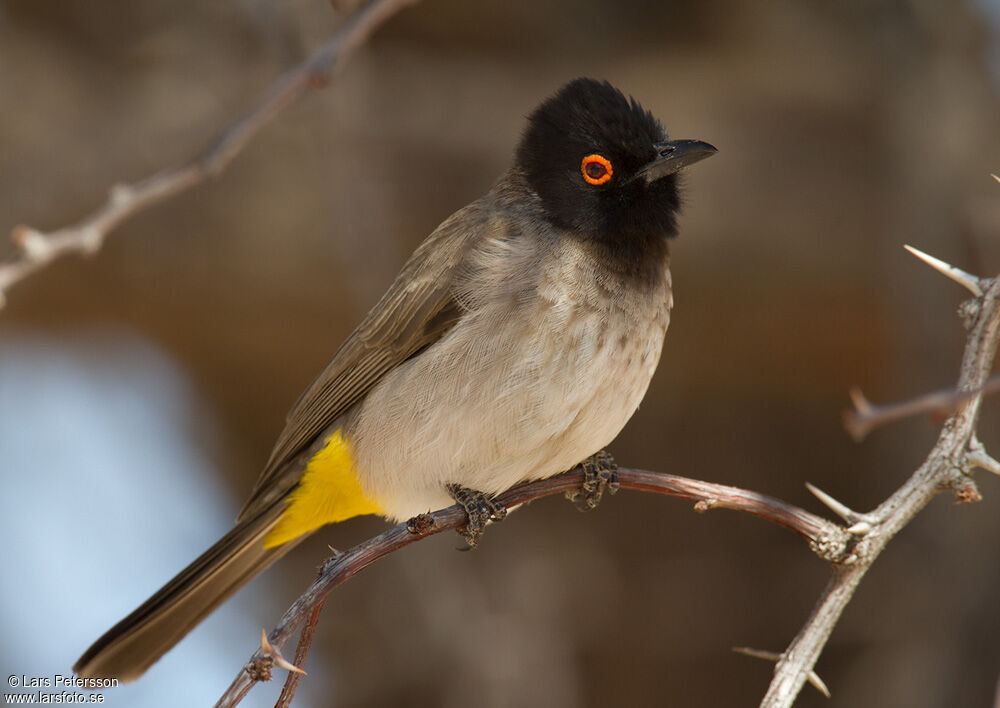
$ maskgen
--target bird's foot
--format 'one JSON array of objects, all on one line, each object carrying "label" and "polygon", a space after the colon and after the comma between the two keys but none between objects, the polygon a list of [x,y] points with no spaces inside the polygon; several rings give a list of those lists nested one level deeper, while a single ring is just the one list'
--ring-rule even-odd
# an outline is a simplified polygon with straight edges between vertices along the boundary
[{"label": "bird's foot", "polygon": [[584,474],[584,480],[580,489],[569,491],[565,494],[566,498],[574,503],[580,511],[588,511],[597,508],[605,491],[610,495],[617,493],[619,487],[617,466],[612,457],[606,450],[602,450],[580,463],[577,467],[581,468]]},{"label": "bird's foot", "polygon": [[506,516],[507,512],[506,508],[484,493],[455,484],[451,484],[446,487],[449,493],[456,503],[462,506],[467,516],[467,522],[465,528],[458,531],[467,542],[469,548],[475,548],[488,522],[493,521],[502,521]]}]

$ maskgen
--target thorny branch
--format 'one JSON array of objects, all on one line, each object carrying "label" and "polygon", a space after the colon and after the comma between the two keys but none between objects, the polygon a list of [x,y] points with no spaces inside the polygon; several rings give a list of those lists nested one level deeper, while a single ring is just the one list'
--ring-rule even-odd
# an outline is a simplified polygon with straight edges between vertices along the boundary
[{"label": "thorny branch", "polygon": [[[304,663],[312,642],[315,631],[325,600],[321,600],[311,612],[306,624],[301,631],[293,662],[296,667],[301,667]],[[290,671],[274,708],[289,708],[298,686],[299,681],[304,672],[300,671]]]},{"label": "thorny branch", "polygon": [[[619,468],[619,481],[621,488],[673,496],[696,502],[695,509],[701,512],[717,508],[740,510],[772,521],[801,534],[822,557],[834,560],[844,555],[850,542],[850,535],[838,525],[809,512],[768,496],[729,486],[705,482],[667,474],[634,469]],[[267,637],[268,644],[280,650],[299,627],[314,615],[333,589],[385,556],[423,538],[449,530],[456,530],[466,523],[465,511],[457,505],[412,519],[327,560],[321,570],[319,577],[285,613],[276,627]],[[520,485],[500,495],[496,501],[509,508],[544,497],[576,490],[582,485],[583,475],[578,469],[548,479]],[[270,678],[271,651],[258,650],[244,666],[217,704],[215,708],[231,708],[239,703],[256,682]],[[296,664],[305,658],[297,653]]]},{"label": "thorny branch", "polygon": [[75,224],[47,233],[22,225],[14,228],[10,237],[19,249],[14,255],[0,263],[0,308],[10,287],[69,253],[92,255],[100,249],[108,233],[133,214],[172,197],[221,173],[257,132],[283,110],[311,89],[324,86],[376,29],[403,8],[419,0],[371,0],[348,18],[335,34],[319,47],[306,61],[283,74],[266,90],[246,113],[223,130],[208,149],[188,164],[163,170],[132,184],[118,184],[110,189],[107,202]]},{"label": "thorny branch", "polygon": [[957,389],[970,395],[954,402],[955,412],[944,424],[936,444],[924,462],[900,488],[869,514],[854,512],[844,505],[831,499],[831,508],[853,524],[850,530],[855,537],[851,557],[846,561],[834,564],[833,575],[808,621],[778,661],[773,679],[760,708],[785,708],[791,706],[814,667],[833,629],[861,580],[890,540],[941,491],[950,489],[960,502],[977,501],[981,498],[971,475],[975,467],[980,467],[1000,474],[1000,464],[988,455],[975,436],[981,403],[1000,337],[1000,275],[993,279],[975,279],[941,261],[922,259],[979,295],[964,308],[968,335]]}]

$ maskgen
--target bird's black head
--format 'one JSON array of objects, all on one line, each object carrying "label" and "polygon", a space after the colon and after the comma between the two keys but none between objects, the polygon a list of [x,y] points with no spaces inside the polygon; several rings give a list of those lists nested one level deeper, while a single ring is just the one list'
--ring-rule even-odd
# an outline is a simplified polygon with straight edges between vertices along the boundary
[{"label": "bird's black head", "polygon": [[633,99],[629,99],[608,83],[584,78],[570,82],[542,104],[529,116],[528,125],[517,151],[516,160],[532,189],[539,195],[549,218],[556,224],[584,236],[610,243],[628,239],[675,235],[678,204],[677,170],[716,152],[714,147],[699,141],[670,141],[661,123]]}]

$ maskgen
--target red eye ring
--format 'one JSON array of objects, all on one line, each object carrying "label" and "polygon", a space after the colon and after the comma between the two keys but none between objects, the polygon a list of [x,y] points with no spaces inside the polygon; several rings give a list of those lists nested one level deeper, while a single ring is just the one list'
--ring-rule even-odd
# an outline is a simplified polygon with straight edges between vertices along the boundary
[{"label": "red eye ring", "polygon": [[581,165],[581,172],[584,180],[590,184],[595,186],[604,184],[610,180],[613,174],[611,162],[604,157],[598,154],[592,154],[583,158]]}]

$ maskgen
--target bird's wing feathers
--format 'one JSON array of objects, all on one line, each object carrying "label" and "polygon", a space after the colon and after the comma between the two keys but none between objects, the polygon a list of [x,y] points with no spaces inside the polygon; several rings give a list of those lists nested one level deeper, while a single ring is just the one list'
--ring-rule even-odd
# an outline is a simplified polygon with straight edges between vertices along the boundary
[{"label": "bird's wing feathers", "polygon": [[288,415],[285,426],[241,514],[240,519],[265,498],[276,482],[283,481],[285,466],[339,417],[362,398],[381,377],[403,361],[439,339],[455,324],[462,311],[453,294],[454,279],[483,225],[484,215],[478,203],[473,203],[454,214],[437,228],[412,255],[390,288],[336,353],[325,369],[300,397]]}]

